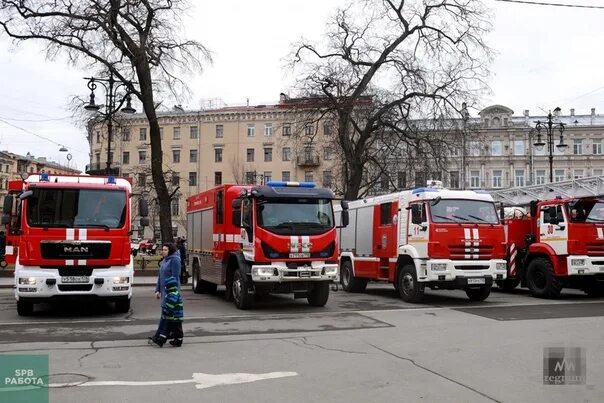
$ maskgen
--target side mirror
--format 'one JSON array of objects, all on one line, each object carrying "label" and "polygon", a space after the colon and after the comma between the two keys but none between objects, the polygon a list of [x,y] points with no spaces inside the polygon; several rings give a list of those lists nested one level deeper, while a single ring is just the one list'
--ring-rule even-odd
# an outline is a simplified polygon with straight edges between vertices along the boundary
[{"label": "side mirror", "polygon": [[23,192],[19,195],[19,199],[22,200],[26,199],[32,196],[33,195],[33,191],[29,190],[24,192]]},{"label": "side mirror", "polygon": [[149,226],[149,218],[147,217],[141,217],[140,220],[139,225],[142,227]]},{"label": "side mirror", "polygon": [[232,216],[231,220],[233,225],[236,227],[241,227],[241,210],[239,209],[237,209],[232,211]]},{"label": "side mirror", "polygon": [[340,205],[341,203],[342,210],[347,210],[349,209],[349,205],[348,201],[344,200],[341,200],[341,201]]},{"label": "side mirror", "polygon": [[347,227],[349,224],[349,212],[347,209],[343,209],[341,212],[341,227]]},{"label": "side mirror", "polygon": [[242,200],[240,199],[234,199],[232,202],[232,206],[233,210],[239,210],[241,208]]},{"label": "side mirror", "polygon": [[147,199],[142,199],[139,199],[139,215],[142,217],[146,217],[149,215],[149,211]]},{"label": "side mirror", "polygon": [[500,218],[501,222],[503,222],[505,218],[505,212],[503,203],[501,203],[499,207],[500,207],[499,210]]},{"label": "side mirror", "polygon": [[529,210],[531,217],[537,217],[538,207],[538,203],[536,200],[532,200],[530,203]]},{"label": "side mirror", "polygon": [[13,204],[13,196],[11,195],[6,195],[4,199],[3,212],[4,214],[8,214],[9,216],[12,212]]},{"label": "side mirror", "polygon": [[411,220],[413,224],[417,224],[418,225],[422,224],[422,220],[421,213],[422,209],[420,208],[423,207],[419,204],[413,204],[411,207],[411,213],[412,215]]},{"label": "side mirror", "polygon": [[555,219],[557,218],[557,214],[556,207],[554,206],[550,206],[548,209],[548,214],[550,219]]}]

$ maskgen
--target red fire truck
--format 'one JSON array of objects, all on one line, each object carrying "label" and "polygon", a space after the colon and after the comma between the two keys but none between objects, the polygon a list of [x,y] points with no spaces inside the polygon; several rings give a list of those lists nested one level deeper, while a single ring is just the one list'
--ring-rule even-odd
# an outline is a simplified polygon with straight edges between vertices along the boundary
[{"label": "red fire truck", "polygon": [[[210,293],[215,291],[218,285],[226,285],[226,299],[232,299],[239,310],[252,307],[254,296],[272,293],[293,293],[295,298],[306,298],[311,306],[324,306],[328,300],[330,283],[338,279],[338,251],[332,203],[334,195],[331,190],[319,188],[308,182],[269,182],[263,186],[223,185],[190,197],[187,201],[188,270],[191,277],[193,290],[197,293]],[[348,221],[346,211],[341,219],[344,224]]]},{"label": "red fire truck", "polygon": [[[130,200],[131,194],[131,183],[125,179],[110,177],[55,175],[42,173],[29,176],[25,173],[22,179],[9,181],[9,195],[5,197],[2,220],[7,232],[6,261],[14,263],[15,295],[19,315],[28,315],[33,312],[34,304],[56,298],[69,297],[94,297],[114,301],[117,312],[127,312],[130,308],[130,300],[132,295],[133,263],[130,244],[131,218]],[[144,201],[139,204],[142,224],[147,224],[147,207]]]},{"label": "red fire truck", "polygon": [[544,298],[554,298],[560,295],[562,287],[580,289],[592,296],[604,296],[604,199],[598,196],[604,194],[604,179],[595,177],[561,182],[545,185],[538,185],[493,192],[495,198],[509,205],[528,205],[528,213],[513,214],[506,220],[509,261],[508,278],[498,285],[505,290],[511,290],[520,284],[529,289],[534,296]]},{"label": "red fire truck", "polygon": [[350,225],[339,230],[341,283],[344,290],[351,292],[365,291],[368,281],[386,281],[392,283],[402,299],[408,302],[418,302],[422,300],[425,287],[433,289],[463,289],[471,300],[485,300],[489,295],[494,280],[504,280],[506,273],[504,230],[491,195],[472,191],[455,191],[443,189],[438,181],[430,181],[430,187],[406,191],[349,202]]}]

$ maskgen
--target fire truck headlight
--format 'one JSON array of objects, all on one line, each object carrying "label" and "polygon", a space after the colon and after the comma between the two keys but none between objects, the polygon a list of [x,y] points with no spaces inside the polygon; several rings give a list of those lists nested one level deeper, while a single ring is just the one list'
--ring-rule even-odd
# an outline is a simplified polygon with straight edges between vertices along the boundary
[{"label": "fire truck headlight", "polygon": [[19,278],[19,284],[22,285],[36,285],[36,278],[32,277],[28,277],[30,278]]},{"label": "fire truck headlight", "polygon": [[129,282],[129,277],[114,277],[113,280],[113,284],[128,284]]},{"label": "fire truck headlight", "polygon": [[325,275],[336,275],[338,270],[337,266],[333,267],[326,267],[325,270]]},{"label": "fire truck headlight", "polygon": [[499,271],[503,271],[507,269],[507,264],[505,263],[496,263],[496,270]]},{"label": "fire truck headlight", "polygon": [[586,260],[584,259],[571,259],[571,266],[585,266],[586,262]]},{"label": "fire truck headlight", "polygon": [[445,263],[435,263],[431,265],[431,270],[434,271],[446,271],[447,267],[447,264]]},{"label": "fire truck headlight", "polygon": [[269,267],[261,267],[257,268],[253,268],[253,275],[258,276],[270,276],[274,275],[274,269]]}]

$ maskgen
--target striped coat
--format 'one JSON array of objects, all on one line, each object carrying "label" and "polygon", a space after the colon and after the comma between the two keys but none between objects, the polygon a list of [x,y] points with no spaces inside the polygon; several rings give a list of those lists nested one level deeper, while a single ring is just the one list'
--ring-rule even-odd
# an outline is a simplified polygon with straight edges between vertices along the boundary
[{"label": "striped coat", "polygon": [[162,319],[170,321],[182,322],[184,314],[183,311],[183,301],[179,291],[177,287],[173,286],[174,287],[167,288],[164,303],[162,307]]}]

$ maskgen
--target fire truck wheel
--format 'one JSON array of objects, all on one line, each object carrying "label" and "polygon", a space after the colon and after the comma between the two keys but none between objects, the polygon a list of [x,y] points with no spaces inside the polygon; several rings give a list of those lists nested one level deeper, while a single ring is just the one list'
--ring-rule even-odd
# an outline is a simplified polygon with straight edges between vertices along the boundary
[{"label": "fire truck wheel", "polygon": [[485,287],[475,288],[469,288],[465,289],[465,291],[468,297],[471,301],[483,301],[489,297],[491,290],[491,286],[483,286]]},{"label": "fire truck wheel", "polygon": [[317,307],[323,307],[327,303],[329,296],[329,282],[320,282],[314,284],[312,289],[308,293],[307,298],[309,305]]},{"label": "fire truck wheel", "polygon": [[520,279],[512,278],[514,279],[509,279],[496,281],[496,283],[499,289],[503,291],[508,292],[514,290],[520,283]]},{"label": "fire truck wheel", "polygon": [[553,267],[549,259],[540,257],[534,259],[528,266],[526,274],[528,286],[533,296],[540,298],[555,298],[559,296],[562,288],[562,286],[556,277],[555,278]]},{"label": "fire truck wheel", "polygon": [[131,304],[131,299],[123,299],[115,302],[115,311],[118,313],[125,313],[129,312]]},{"label": "fire truck wheel", "polygon": [[347,260],[342,263],[341,268],[341,277],[340,281],[343,289],[348,292],[363,292],[366,288],[368,281],[367,279],[359,278],[353,276],[352,263]]},{"label": "fire truck wheel", "polygon": [[417,278],[415,268],[412,264],[408,264],[399,269],[397,274],[398,292],[401,298],[406,302],[410,302],[412,303],[419,302],[423,299],[425,286],[417,281]]},{"label": "fire truck wheel", "polygon": [[233,299],[235,304],[237,308],[243,310],[248,309],[252,306],[253,302],[253,294],[250,293],[250,286],[249,281],[244,274],[241,269],[237,269],[233,275],[232,292]]},{"label": "fire truck wheel", "polygon": [[19,316],[28,316],[32,314],[34,309],[34,306],[32,302],[26,301],[22,299],[18,301],[17,302],[17,311]]}]

